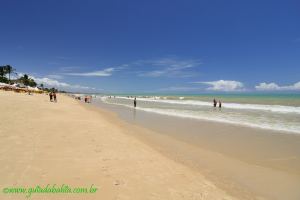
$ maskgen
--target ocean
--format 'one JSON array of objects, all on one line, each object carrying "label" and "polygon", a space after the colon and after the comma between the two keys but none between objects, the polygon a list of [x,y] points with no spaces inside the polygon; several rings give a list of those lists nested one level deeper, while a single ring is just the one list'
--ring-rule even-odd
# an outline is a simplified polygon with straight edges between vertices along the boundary
[{"label": "ocean", "polygon": [[[103,95],[96,95],[96,98],[100,99],[103,103],[126,107],[133,108],[133,99],[136,95],[137,101],[137,110],[182,118],[189,118],[199,120],[205,120],[238,125],[267,129],[289,133],[300,134],[300,94],[220,94],[216,95],[212,94],[194,95],[141,95],[137,94],[133,95],[126,94],[122,95],[109,96]],[[222,101],[222,108],[214,108],[212,102],[214,98],[218,101]]]}]

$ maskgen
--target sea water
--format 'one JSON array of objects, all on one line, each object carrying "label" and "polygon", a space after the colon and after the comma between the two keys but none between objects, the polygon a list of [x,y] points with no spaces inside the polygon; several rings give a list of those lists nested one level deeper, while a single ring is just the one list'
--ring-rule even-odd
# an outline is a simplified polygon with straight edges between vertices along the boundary
[{"label": "sea water", "polygon": [[[267,129],[284,132],[300,134],[300,94],[231,94],[215,95],[211,94],[209,95],[125,95],[108,96],[102,95],[96,96],[104,103],[128,107],[132,108],[134,96],[137,98],[137,105],[136,109],[148,112],[177,117],[212,121]],[[222,103],[222,108],[217,107],[213,107],[212,99],[220,100]]]}]

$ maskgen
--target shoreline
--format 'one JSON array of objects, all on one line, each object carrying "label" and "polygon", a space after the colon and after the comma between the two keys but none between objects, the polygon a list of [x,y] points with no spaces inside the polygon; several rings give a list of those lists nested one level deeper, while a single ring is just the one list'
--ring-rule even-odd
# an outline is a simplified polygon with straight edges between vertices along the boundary
[{"label": "shoreline", "polygon": [[[296,134],[289,134],[268,130],[249,127],[237,126],[215,122],[211,122],[185,119],[160,115],[116,106],[108,106],[103,104],[95,105],[118,114],[121,119],[131,124],[144,127],[151,130],[155,135],[148,135],[142,134],[135,135],[151,146],[156,146],[156,148],[173,159],[187,165],[200,171],[209,172],[204,174],[212,180],[222,188],[234,194],[234,190],[243,190],[243,188],[232,188],[227,186],[228,184],[233,185],[232,182],[243,185],[255,194],[246,194],[250,191],[238,191],[239,195],[243,192],[242,199],[251,198],[257,193],[262,193],[262,196],[272,195],[266,199],[281,199],[289,195],[289,199],[298,199],[300,195],[297,189],[300,184],[300,136]],[[274,186],[273,189],[268,188],[268,184]],[[222,167],[215,167],[216,163]],[[202,155],[206,160],[201,160]]]},{"label": "shoreline", "polygon": [[[84,152],[89,151],[93,154],[87,158],[88,164],[79,164],[77,158],[69,157],[71,162],[88,167],[90,172],[108,172],[110,167],[102,169],[105,163],[115,160],[113,167],[115,171],[124,171],[123,179],[107,181],[112,174],[102,174],[101,179],[108,191],[100,194],[98,197],[110,199],[115,195],[114,184],[121,185],[126,188],[130,181],[132,187],[130,193],[118,193],[130,197],[137,192],[142,199],[151,187],[157,195],[162,195],[164,189],[177,187],[174,192],[186,196],[176,196],[171,199],[241,199],[245,200],[256,199],[297,199],[300,195],[297,189],[300,184],[300,174],[296,169],[288,172],[286,167],[291,167],[291,163],[287,166],[282,165],[283,169],[268,165],[264,162],[257,163],[250,157],[259,153],[259,149],[254,149],[250,151],[245,151],[246,146],[242,142],[248,140],[250,148],[254,143],[250,142],[249,137],[243,138],[250,133],[245,131],[246,129],[218,124],[204,122],[200,123],[202,143],[198,143],[200,137],[195,134],[186,136],[179,133],[181,129],[178,122],[170,118],[153,117],[137,112],[133,115],[132,110],[119,112],[114,111],[107,108],[81,102],[64,95],[59,95],[57,104],[48,102],[48,96],[38,95],[30,96],[11,93],[10,98],[21,98],[18,100],[34,100],[31,106],[14,105],[23,109],[18,112],[29,111],[37,104],[45,109],[68,115],[69,119],[61,118],[69,125],[55,128],[58,133],[56,137],[64,135],[64,141],[74,143],[73,139],[68,141],[64,133],[75,135],[78,139],[74,140],[77,146],[68,147],[70,152],[82,147]],[[149,174],[143,182],[145,189],[141,186],[135,191],[134,186],[139,183],[135,178],[127,182],[125,177],[140,176],[145,178],[145,173]],[[163,183],[162,177],[166,177],[163,171],[167,167],[169,180],[175,178],[177,183]],[[61,140],[58,145],[54,139],[50,142],[39,140],[49,146],[57,145],[58,150],[62,148]],[[79,183],[89,179],[96,180],[99,176],[93,177],[88,173],[84,173]],[[194,124],[189,120],[184,120],[189,131],[195,130]],[[217,192],[201,189],[204,182],[217,190]],[[262,141],[259,133],[251,139],[258,144]],[[98,158],[104,148],[107,152],[105,160]],[[122,150],[128,153],[125,157],[124,152],[116,152],[120,143],[119,139],[122,143]],[[145,148],[152,152],[143,158],[139,154],[144,152]],[[160,159],[165,160],[163,166],[157,164],[156,155]],[[175,122],[176,126],[170,130],[160,128],[169,126]],[[56,121],[54,114],[45,118],[51,121]],[[275,164],[284,164],[284,160],[273,160]],[[171,196],[161,196],[155,199],[170,199]],[[61,176],[66,180],[71,177],[69,173]],[[107,137],[112,130],[116,130],[113,137]],[[240,149],[240,155],[229,154]],[[158,127],[151,127],[148,120],[152,120],[152,124],[158,125]],[[103,148],[103,142],[107,144],[106,140],[110,140],[110,144]],[[228,144],[238,144],[242,143],[229,149]],[[270,135],[271,140],[277,140],[275,135]],[[92,165],[96,160],[103,164]],[[72,131],[57,130],[62,127]],[[130,121],[128,114],[137,121]],[[224,130],[223,134],[213,131]],[[102,135],[100,130],[105,130],[106,134]],[[176,170],[180,165],[184,170]],[[43,101],[38,103],[36,96]],[[70,166],[61,160],[62,165]],[[196,189],[191,193],[189,187]],[[44,127],[43,132],[50,133]],[[230,142],[226,145],[225,137]],[[52,177],[46,176],[44,176],[52,181]],[[36,119],[37,123],[44,120]],[[84,136],[89,136],[90,142]],[[142,164],[140,159],[146,159]],[[54,150],[49,148],[50,154]],[[220,147],[217,150],[211,147]],[[71,111],[75,116],[69,115]],[[36,129],[27,125],[32,130]],[[11,158],[11,164],[15,164]],[[128,145],[133,142],[134,146]],[[3,156],[0,161],[4,162]],[[299,164],[297,160],[295,167]],[[76,128],[79,124],[81,128]],[[283,137],[278,137],[280,141]],[[91,148],[96,148],[93,152]],[[275,152],[280,152],[282,148]],[[140,167],[137,169],[136,163]],[[153,166],[156,171],[152,171]],[[85,124],[90,126],[82,126]]]},{"label": "shoreline", "polygon": [[[2,168],[0,175],[0,188],[16,186],[29,186],[53,184],[66,184],[72,186],[86,186],[94,183],[94,187],[100,188],[97,193],[89,195],[72,195],[64,198],[77,199],[177,199],[221,199],[234,200],[235,198],[216,186],[199,172],[175,161],[163,155],[152,147],[133,137],[134,127],[119,120],[114,119],[113,115],[99,110],[93,110],[71,98],[58,94],[58,103],[50,103],[47,95],[31,95],[6,92],[0,92],[1,114],[0,147],[0,164]],[[30,199],[62,199],[62,195],[36,194]],[[0,193],[0,199],[25,199],[24,194],[8,194]]]},{"label": "shoreline", "polygon": [[[262,127],[249,125],[233,123],[225,121],[220,121],[212,119],[205,119],[199,118],[185,117],[172,115],[164,114],[153,112],[149,112],[141,109],[139,112],[143,112],[147,113],[151,115],[156,115],[163,116],[163,118],[167,118],[168,117],[173,118],[177,118],[183,120],[193,121],[197,121],[201,123],[217,124],[221,124],[224,126],[230,126],[238,128],[246,129],[250,129],[255,130],[262,132],[267,132],[275,134],[281,134],[285,135],[286,134],[299,136],[300,134],[299,132],[295,132],[286,130],[278,130]],[[116,106],[120,106],[122,105],[118,105]],[[129,107],[125,108],[128,109]],[[135,109],[138,110],[138,108]],[[129,120],[127,119],[126,119],[124,120]]]},{"label": "shoreline", "polygon": [[[240,126],[245,127],[259,128],[259,129],[283,132],[293,134],[300,134],[299,119],[300,107],[273,105],[244,104],[242,103],[226,103],[223,101],[222,108],[213,108],[211,103],[207,101],[202,101],[201,99],[189,100],[183,100],[181,96],[177,99],[158,99],[155,97],[142,97],[138,99],[139,105],[136,109],[137,110],[173,117],[179,117],[183,120],[200,120],[208,122],[215,122]],[[96,98],[96,101],[101,101],[107,104],[132,108],[132,103],[133,99],[117,96],[116,98],[104,97]]]}]

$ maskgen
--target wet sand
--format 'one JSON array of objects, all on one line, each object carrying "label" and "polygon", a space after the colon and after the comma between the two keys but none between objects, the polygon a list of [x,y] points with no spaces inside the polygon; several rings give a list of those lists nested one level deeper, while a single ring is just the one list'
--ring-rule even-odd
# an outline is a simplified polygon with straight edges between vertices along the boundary
[{"label": "wet sand", "polygon": [[159,151],[153,146],[134,136],[142,132],[146,135],[156,135],[153,131],[127,123],[121,120],[114,114],[101,109],[96,109],[91,105],[86,105],[69,97],[58,95],[58,103],[50,103],[47,95],[31,95],[0,91],[0,164],[1,168],[0,175],[0,199],[26,199],[24,194],[4,194],[3,189],[9,187],[33,187],[37,185],[44,186],[48,184],[66,184],[72,187],[89,187],[93,184],[99,190],[94,194],[33,194],[30,199],[142,199],[189,199],[193,200],[198,199],[224,200],[237,199],[218,187],[206,178],[201,172],[174,160]]},{"label": "wet sand", "polygon": [[272,131],[212,122],[165,116],[113,105],[102,104],[97,101],[94,105],[114,111],[123,119],[130,123],[140,126],[146,127],[154,132],[155,134],[148,135],[143,132],[135,132],[135,135],[143,141],[155,147],[164,154],[175,160],[199,171],[221,188],[225,189],[228,192],[243,199],[300,199],[300,136],[296,134]]}]

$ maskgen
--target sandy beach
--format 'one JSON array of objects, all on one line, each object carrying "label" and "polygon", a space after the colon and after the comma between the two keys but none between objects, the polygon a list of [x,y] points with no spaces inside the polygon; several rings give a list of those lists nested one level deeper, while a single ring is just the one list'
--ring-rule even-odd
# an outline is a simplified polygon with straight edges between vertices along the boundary
[{"label": "sandy beach", "polygon": [[141,131],[133,131],[134,135],[143,141],[169,157],[202,173],[219,187],[225,190],[232,195],[242,199],[260,199],[279,200],[283,199],[296,200],[300,198],[299,188],[300,184],[300,138],[299,134],[248,127],[240,125],[235,125],[204,120],[196,120],[152,113],[121,106],[108,104],[95,100],[94,104],[96,107],[108,109],[118,114],[120,118],[139,127],[141,126],[151,130],[153,132]]},{"label": "sandy beach", "polygon": [[58,103],[50,103],[47,95],[34,95],[20,94],[0,91],[0,98],[0,128],[0,163],[1,167],[0,178],[0,186],[1,190],[0,199],[25,199],[25,194],[4,194],[3,188],[18,187],[32,187],[37,185],[44,186],[48,184],[66,184],[72,187],[89,187],[93,184],[99,190],[92,194],[32,194],[30,199],[220,199],[224,200],[235,199],[224,191],[208,180],[198,171],[172,160],[128,133],[138,130],[129,124],[123,122],[111,113],[101,110],[96,111],[67,96],[58,95]]},{"label": "sandy beach", "polygon": [[299,1],[277,1],[271,3],[267,1],[143,1],[139,0],[123,1],[97,1],[71,0],[49,1],[29,0],[25,1],[1,1],[0,17],[1,31],[0,50],[0,200],[30,199],[37,200],[255,200],[300,200],[300,28]]}]

